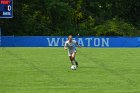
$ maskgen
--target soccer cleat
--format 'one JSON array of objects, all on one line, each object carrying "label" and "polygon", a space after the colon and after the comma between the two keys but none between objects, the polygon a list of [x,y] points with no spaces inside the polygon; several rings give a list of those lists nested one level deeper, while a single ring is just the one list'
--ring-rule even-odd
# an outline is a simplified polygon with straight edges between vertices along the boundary
[{"label": "soccer cleat", "polygon": [[75,62],[76,66],[77,68],[78,66],[78,62]]}]

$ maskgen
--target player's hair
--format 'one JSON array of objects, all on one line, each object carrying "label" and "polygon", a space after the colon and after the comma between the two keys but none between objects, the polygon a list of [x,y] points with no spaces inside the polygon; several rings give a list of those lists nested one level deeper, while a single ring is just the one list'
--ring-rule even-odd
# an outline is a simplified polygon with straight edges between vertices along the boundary
[{"label": "player's hair", "polygon": [[69,40],[69,37],[72,37],[72,35],[69,35],[68,38]]}]

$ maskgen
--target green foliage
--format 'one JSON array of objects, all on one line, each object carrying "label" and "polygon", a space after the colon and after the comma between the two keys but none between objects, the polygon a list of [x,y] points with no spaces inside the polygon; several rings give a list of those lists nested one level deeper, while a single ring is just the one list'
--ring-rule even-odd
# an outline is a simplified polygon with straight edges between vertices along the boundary
[{"label": "green foliage", "polygon": [[135,35],[136,31],[137,31],[133,25],[131,24],[129,24],[121,20],[119,20],[115,18],[111,20],[108,20],[104,23],[101,25],[96,26],[95,29],[95,31],[98,33],[95,35],[100,36],[100,35],[107,36],[105,35],[109,36],[111,35],[124,36],[131,36]]},{"label": "green foliage", "polygon": [[46,0],[20,1],[14,0],[14,18],[12,19],[0,19],[0,25],[4,31],[3,35],[51,35],[67,35],[71,34],[75,35],[78,33],[81,35],[94,35],[98,36],[102,35],[117,36],[115,35],[124,36],[139,36],[140,34],[140,4],[139,0],[86,0]]}]

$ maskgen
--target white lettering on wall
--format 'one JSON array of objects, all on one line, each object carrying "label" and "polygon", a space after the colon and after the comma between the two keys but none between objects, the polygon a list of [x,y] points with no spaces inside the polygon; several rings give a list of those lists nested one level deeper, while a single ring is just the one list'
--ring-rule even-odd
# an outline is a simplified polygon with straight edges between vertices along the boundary
[{"label": "white lettering on wall", "polygon": [[95,47],[99,47],[100,45],[100,38],[94,38],[94,45]]},{"label": "white lettering on wall", "polygon": [[[92,47],[109,47],[109,38],[101,38],[95,37],[97,38],[93,38],[89,37],[91,38],[78,38],[78,40],[77,40],[79,44],[79,45],[83,46]],[[46,38],[48,42],[48,46],[64,46],[64,45],[67,40],[67,38]],[[90,44],[94,43],[93,44],[93,45]]]},{"label": "white lettering on wall", "polygon": [[85,40],[87,40],[88,45],[86,46],[90,46],[90,41],[91,43],[92,38],[85,38]]},{"label": "white lettering on wall", "polygon": [[97,47],[101,46],[102,47],[106,47],[104,46],[109,47],[109,38],[94,38],[94,46]]},{"label": "white lettering on wall", "polygon": [[106,46],[109,47],[109,38],[102,38],[102,47]]},{"label": "white lettering on wall", "polygon": [[62,45],[60,46],[64,46],[65,42],[65,39],[63,38],[61,38],[62,42]]},{"label": "white lettering on wall", "polygon": [[78,39],[78,44],[82,46],[84,46],[83,39],[81,38]]},{"label": "white lettering on wall", "polygon": [[47,38],[49,46],[58,46],[58,45],[60,38],[52,38],[50,41],[50,38]]}]

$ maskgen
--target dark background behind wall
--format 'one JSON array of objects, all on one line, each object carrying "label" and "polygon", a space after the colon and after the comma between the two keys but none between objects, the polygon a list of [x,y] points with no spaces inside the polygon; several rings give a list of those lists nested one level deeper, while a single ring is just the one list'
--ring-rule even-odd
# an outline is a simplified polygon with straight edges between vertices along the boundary
[{"label": "dark background behind wall", "polygon": [[140,1],[138,0],[14,0],[14,18],[10,19],[0,19],[0,26],[2,29],[2,35],[11,36],[11,35],[20,36],[63,36],[71,34],[73,35],[77,35],[78,33],[82,36],[92,36],[90,35],[97,36],[140,36]]}]

